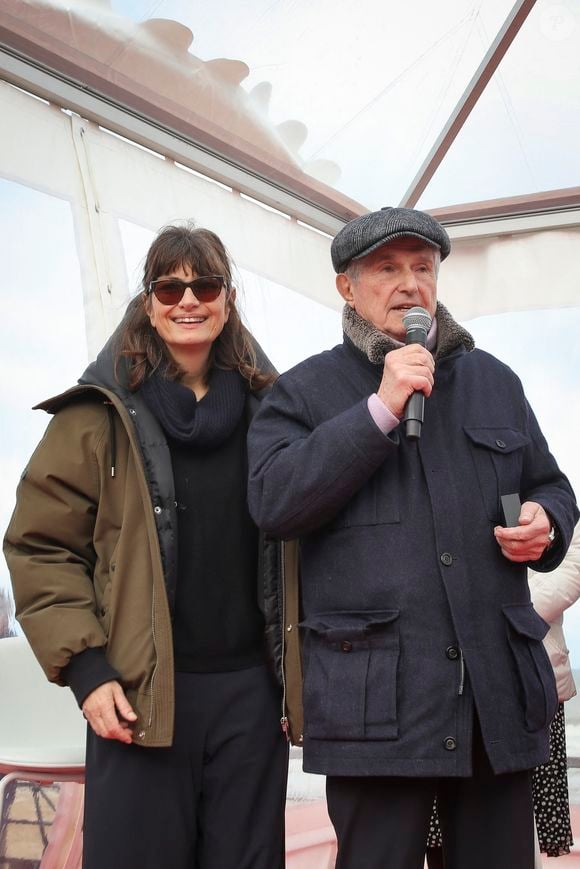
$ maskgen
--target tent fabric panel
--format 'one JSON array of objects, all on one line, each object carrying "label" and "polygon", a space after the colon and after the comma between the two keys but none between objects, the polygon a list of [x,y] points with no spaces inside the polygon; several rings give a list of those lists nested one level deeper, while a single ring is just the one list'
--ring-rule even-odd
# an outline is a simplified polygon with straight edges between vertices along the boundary
[{"label": "tent fabric panel", "polygon": [[[442,265],[439,280],[439,297],[458,319],[463,320],[490,314],[539,309],[578,306],[580,299],[580,261],[577,254],[580,242],[580,227],[568,228],[458,241],[453,242],[451,256]],[[566,279],[557,276],[562,274],[562,267],[565,271]]]}]

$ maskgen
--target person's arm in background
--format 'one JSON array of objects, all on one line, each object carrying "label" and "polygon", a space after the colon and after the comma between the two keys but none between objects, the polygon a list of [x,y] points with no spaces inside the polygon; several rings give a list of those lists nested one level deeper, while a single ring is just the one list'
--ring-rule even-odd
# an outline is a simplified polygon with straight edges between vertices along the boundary
[{"label": "person's arm in background", "polygon": [[580,523],[577,523],[570,546],[563,560],[558,567],[548,573],[529,572],[529,583],[534,607],[546,622],[552,623],[559,619],[565,610],[574,604],[580,597]]},{"label": "person's arm in background", "polygon": [[571,544],[564,558],[557,568],[547,573],[538,573],[530,570],[528,577],[532,601],[535,609],[551,627],[544,638],[544,644],[554,671],[559,699],[561,703],[577,694],[570,665],[568,651],[562,626],[564,611],[575,603],[580,596],[580,522],[575,528]]}]

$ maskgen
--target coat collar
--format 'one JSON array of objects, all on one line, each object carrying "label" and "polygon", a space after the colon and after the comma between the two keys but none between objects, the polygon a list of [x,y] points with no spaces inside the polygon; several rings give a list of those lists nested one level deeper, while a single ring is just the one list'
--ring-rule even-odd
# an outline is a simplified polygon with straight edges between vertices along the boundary
[{"label": "coat collar", "polygon": [[[357,349],[372,363],[376,365],[382,365],[386,354],[401,345],[394,342],[389,336],[377,329],[370,323],[359,316],[349,305],[345,305],[343,309],[342,321],[344,334]],[[434,354],[436,361],[450,354],[459,347],[463,347],[469,352],[474,349],[475,343],[470,333],[457,323],[449,311],[438,301],[435,315],[437,319],[437,343]]]}]

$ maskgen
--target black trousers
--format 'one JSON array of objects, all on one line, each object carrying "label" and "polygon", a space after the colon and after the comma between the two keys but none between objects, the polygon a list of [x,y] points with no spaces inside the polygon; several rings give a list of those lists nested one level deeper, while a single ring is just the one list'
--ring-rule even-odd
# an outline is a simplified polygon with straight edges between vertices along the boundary
[{"label": "black trousers", "polygon": [[176,674],[176,717],[174,745],[170,748],[149,748],[101,739],[88,729],[83,869],[281,869],[284,865],[284,817],[288,754],[287,742],[281,730],[279,690],[265,666],[227,673]]},{"label": "black trousers", "polygon": [[443,843],[443,866],[450,869],[534,869],[533,809],[531,791],[531,770],[494,776],[486,755],[478,725],[474,729],[473,776],[466,778],[327,777],[327,796],[329,813],[337,834],[338,854],[336,869],[423,869],[428,828],[434,799],[437,795]]}]

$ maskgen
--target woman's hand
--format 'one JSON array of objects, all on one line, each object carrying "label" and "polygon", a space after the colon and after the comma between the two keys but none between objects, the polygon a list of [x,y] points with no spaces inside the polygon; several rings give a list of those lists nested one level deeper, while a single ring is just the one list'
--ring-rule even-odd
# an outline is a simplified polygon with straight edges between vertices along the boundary
[{"label": "woman's hand", "polygon": [[94,732],[99,736],[106,739],[115,739],[128,744],[132,742],[132,728],[131,723],[136,721],[137,716],[130,705],[120,684],[116,681],[109,681],[99,686],[88,695],[82,705],[82,711]]}]

